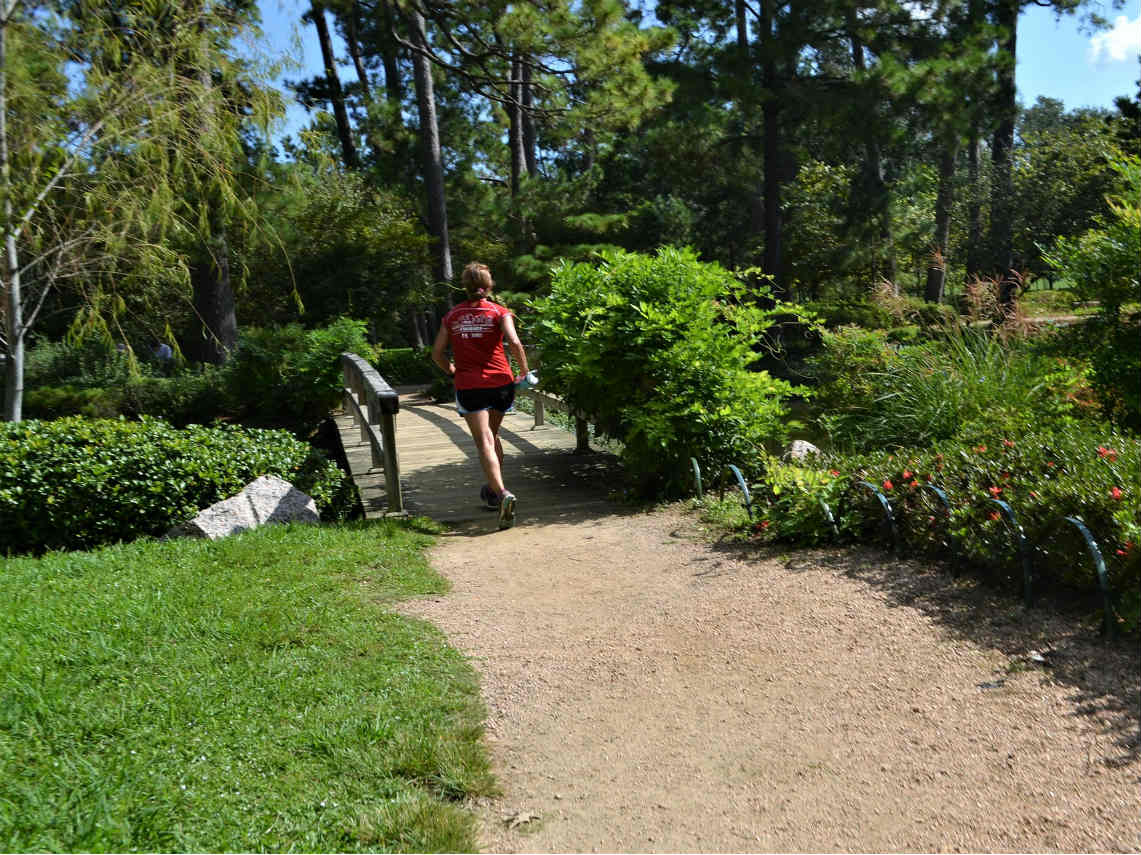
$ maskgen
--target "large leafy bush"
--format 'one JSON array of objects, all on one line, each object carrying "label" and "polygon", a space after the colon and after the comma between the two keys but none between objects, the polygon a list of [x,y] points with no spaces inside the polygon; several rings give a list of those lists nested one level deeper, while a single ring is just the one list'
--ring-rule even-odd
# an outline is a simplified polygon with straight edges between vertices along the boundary
[{"label": "large leafy bush", "polygon": [[367,360],[373,358],[373,348],[367,341],[364,322],[342,317],[323,329],[306,330],[296,324],[273,328],[246,328],[241,334],[238,347],[226,366],[228,393],[231,397],[231,409],[238,414],[243,423],[287,428],[306,436],[338,405],[344,387],[340,354],[353,351]]},{"label": "large leafy bush", "polygon": [[1108,213],[1098,218],[1096,227],[1076,238],[1060,237],[1045,255],[1048,264],[1062,277],[1070,281],[1075,292],[1082,299],[1099,301],[1103,312],[1115,317],[1122,307],[1141,300],[1141,271],[1137,260],[1141,257],[1141,205],[1137,197],[1137,189],[1141,181],[1141,157],[1127,156],[1113,166],[1119,177],[1120,193],[1107,195]]},{"label": "large leafy bush", "polygon": [[534,335],[541,353],[541,374],[545,388],[564,396],[570,405],[593,420],[602,434],[620,441],[627,471],[645,492],[681,487],[693,456],[709,469],[755,460],[765,444],[785,436],[783,399],[797,390],[764,372],[749,371],[776,311],[756,304],[769,295],[764,286],[747,286],[720,266],[699,262],[692,251],[666,248],[652,257],[618,251],[603,252],[598,265],[564,263],[553,270],[550,295],[535,302]]},{"label": "large leafy bush", "polygon": [[1107,196],[1108,213],[1099,218],[1096,227],[1075,238],[1059,237],[1044,257],[1060,276],[1069,280],[1080,298],[1098,301],[1101,316],[1075,337],[1091,364],[1094,390],[1107,415],[1116,423],[1136,430],[1141,429],[1141,318],[1137,305],[1141,300],[1141,205],[1136,195],[1141,179],[1141,157],[1127,156],[1113,166],[1119,177],[1120,193]]},{"label": "large leafy bush", "polygon": [[313,497],[324,519],[340,519],[349,513],[356,495],[352,483],[333,462],[286,432],[232,427],[208,428],[195,425],[181,431],[162,421],[144,417],[138,422],[71,417],[49,422],[32,420],[0,424],[0,531],[4,532],[3,550],[15,553],[60,548],[85,548],[162,533],[206,507],[239,491],[246,483],[264,474],[277,475]]}]

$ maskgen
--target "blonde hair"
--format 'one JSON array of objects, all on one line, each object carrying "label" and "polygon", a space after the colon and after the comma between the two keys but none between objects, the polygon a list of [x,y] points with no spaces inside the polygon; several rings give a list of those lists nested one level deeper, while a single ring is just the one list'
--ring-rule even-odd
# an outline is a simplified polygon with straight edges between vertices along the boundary
[{"label": "blonde hair", "polygon": [[479,262],[470,262],[464,269],[461,276],[461,282],[469,298],[474,299],[478,297],[488,297],[494,286],[494,281],[487,265]]}]

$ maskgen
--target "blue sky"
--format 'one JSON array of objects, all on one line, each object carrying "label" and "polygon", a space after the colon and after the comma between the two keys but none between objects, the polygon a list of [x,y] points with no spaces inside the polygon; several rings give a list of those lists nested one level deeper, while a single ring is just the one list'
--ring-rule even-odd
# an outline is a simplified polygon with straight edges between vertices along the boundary
[{"label": "blue sky", "polygon": [[[1089,106],[1112,108],[1115,96],[1137,94],[1137,79],[1141,76],[1141,14],[1136,0],[1130,0],[1124,8],[1115,11],[1109,3],[1090,4],[1115,25],[1110,30],[1094,33],[1083,31],[1078,18],[1067,15],[1059,19],[1050,9],[1029,5],[1020,18],[1016,78],[1020,100],[1029,106],[1041,95],[1061,100],[1067,109]],[[302,65],[299,70],[288,72],[282,77],[296,79],[321,73],[322,60],[313,25],[300,26],[300,15],[311,6],[306,0],[259,0],[268,47],[275,52],[293,52]],[[288,97],[291,105],[283,133],[295,133],[309,123],[307,112]],[[334,34],[338,55],[347,60],[343,46]],[[341,66],[343,80],[353,73],[350,66]],[[292,43],[295,35],[301,40],[299,46]]]}]

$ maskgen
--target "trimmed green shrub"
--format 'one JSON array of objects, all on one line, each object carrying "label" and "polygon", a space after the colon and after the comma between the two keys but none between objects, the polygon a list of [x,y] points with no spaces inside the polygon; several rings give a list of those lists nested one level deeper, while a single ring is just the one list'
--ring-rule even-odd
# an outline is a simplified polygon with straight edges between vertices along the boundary
[{"label": "trimmed green shrub", "polygon": [[73,342],[66,341],[58,342],[40,341],[27,350],[24,376],[25,388],[29,391],[42,387],[113,388],[124,385],[133,372],[147,372],[147,364],[136,361],[132,367],[129,354],[117,350],[111,341],[92,337],[81,341]]},{"label": "trimmed green shrub", "polygon": [[706,471],[717,471],[732,462],[755,460],[766,444],[786,435],[784,399],[800,390],[761,371],[748,370],[776,313],[787,315],[789,308],[763,309],[754,302],[769,296],[763,285],[746,285],[718,265],[699,262],[692,250],[665,248],[652,257],[614,250],[602,253],[600,265],[562,263],[553,271],[550,295],[535,302],[534,335],[540,351],[544,387],[564,397],[571,407],[587,414],[604,436],[620,441],[626,470],[641,491],[648,493],[677,491],[689,480],[689,458],[697,458]]},{"label": "trimmed green shrub", "polygon": [[119,385],[108,387],[82,387],[70,384],[29,388],[25,393],[23,412],[28,419],[51,419],[77,415],[93,418],[137,417],[146,415],[162,419],[180,427],[188,424],[207,422],[227,416],[228,412],[221,371],[211,366],[204,366],[200,371],[187,371],[168,377],[141,375],[129,378]]},{"label": "trimmed green shrub", "polygon": [[224,381],[225,377],[224,368],[205,365],[186,370],[169,377],[141,377],[130,380],[123,389],[121,413],[131,418],[147,415],[167,421],[178,427],[211,422],[229,415]]},{"label": "trimmed green shrub", "polygon": [[[830,458],[827,469],[769,461],[765,476],[753,491],[758,517],[754,524],[756,537],[810,544],[836,536],[820,502],[827,503],[841,536],[865,540],[882,527],[883,510],[871,492],[859,482],[870,482],[890,500],[900,535],[908,552],[941,553],[950,534],[959,560],[986,569],[992,577],[1016,586],[1022,573],[1019,551],[997,499],[1010,505],[1033,551],[1035,585],[1095,592],[1099,581],[1078,530],[1062,521],[1067,515],[1082,519],[1098,542],[1108,570],[1110,585],[1119,597],[1119,618],[1128,630],[1138,627],[1141,589],[1141,444],[1137,438],[1088,423],[1073,423],[1045,430],[1033,424],[1033,413],[1023,419],[969,424],[957,437],[928,448],[912,448]],[[928,484],[944,489],[951,507],[949,517]]]},{"label": "trimmed green shrub", "polygon": [[75,415],[80,415],[90,418],[113,418],[124,413],[124,397],[121,389],[96,387],[88,388],[67,384],[68,385],[28,388],[24,393],[23,414],[26,419],[52,419]]},{"label": "trimmed green shrub", "polygon": [[13,552],[38,552],[50,549],[77,549],[160,534],[194,516],[198,511],[239,491],[245,484],[266,473],[279,476],[313,497],[324,520],[345,518],[355,502],[355,487],[335,464],[286,432],[229,427],[207,428],[195,425],[181,431],[162,421],[144,417],[138,422],[71,417],[52,421],[28,421],[0,424],[0,530],[5,533],[4,549]]},{"label": "trimmed green shrub", "polygon": [[956,310],[950,305],[929,302],[910,296],[892,296],[888,298],[841,299],[834,301],[815,301],[804,304],[804,309],[819,318],[824,327],[831,329],[848,326],[857,326],[870,330],[889,330],[907,326],[940,327],[954,321],[957,316]]},{"label": "trimmed green shrub", "polygon": [[881,330],[888,329],[896,325],[896,321],[885,308],[868,299],[852,300],[841,299],[833,301],[812,301],[803,304],[804,309],[818,317],[823,326],[830,329],[849,326],[856,326],[869,330]]}]

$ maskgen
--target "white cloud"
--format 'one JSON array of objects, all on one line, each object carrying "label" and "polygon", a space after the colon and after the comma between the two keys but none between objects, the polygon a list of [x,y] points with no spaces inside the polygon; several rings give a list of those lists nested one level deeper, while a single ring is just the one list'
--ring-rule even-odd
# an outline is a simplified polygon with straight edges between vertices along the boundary
[{"label": "white cloud", "polygon": [[1141,14],[1136,19],[1131,20],[1125,16],[1117,16],[1111,30],[1092,36],[1090,40],[1089,58],[1091,62],[1136,60],[1141,52]]}]

